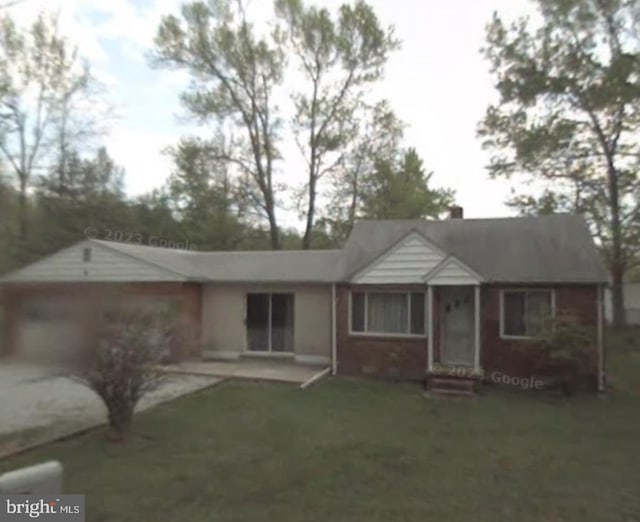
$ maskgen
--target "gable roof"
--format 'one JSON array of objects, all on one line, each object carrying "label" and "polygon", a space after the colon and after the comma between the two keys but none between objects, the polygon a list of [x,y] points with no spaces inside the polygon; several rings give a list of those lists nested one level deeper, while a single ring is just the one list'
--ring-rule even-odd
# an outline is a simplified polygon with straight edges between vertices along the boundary
[{"label": "gable roof", "polygon": [[[184,272],[179,272],[164,264],[150,260],[148,261],[111,246],[117,243],[98,241],[88,239],[63,249],[12,272],[0,277],[0,282],[14,283],[49,282],[127,282],[131,281],[158,282],[165,282],[186,281],[190,277]],[[84,250],[92,246],[91,262],[84,262]]]},{"label": "gable roof", "polygon": [[[449,255],[423,277],[423,280],[429,284],[433,284],[432,281],[447,272],[454,272],[456,279],[460,279],[461,278],[478,283],[483,281],[483,277],[453,255]],[[452,274],[450,273],[445,276],[451,278]]]},{"label": "gable roof", "polygon": [[444,251],[457,258],[488,281],[498,282],[547,283],[561,282],[568,283],[606,282],[608,276],[582,216],[558,214],[549,216],[481,219],[455,219],[443,221],[413,221],[401,220],[379,221],[374,220],[357,222],[344,248],[341,267],[343,279],[348,280],[406,235],[412,232],[421,234]]},{"label": "gable roof", "polygon": [[[356,223],[350,236],[342,250],[200,252],[97,240],[88,241],[144,263],[151,269],[163,269],[176,280],[232,282],[279,283],[327,283],[347,281],[406,239],[414,235],[424,238],[426,242],[459,261],[487,282],[522,283],[601,283],[608,282],[608,275],[582,216],[553,215],[541,217],[482,219],[458,219],[443,221],[361,221]],[[22,269],[0,278],[4,282],[15,280],[15,275],[26,270]],[[58,253],[37,262],[43,264]]]},{"label": "gable roof", "polygon": [[[425,274],[447,257],[447,253],[443,251],[422,235],[412,230],[388,248],[384,250],[364,268],[352,276],[351,281],[360,283],[367,279],[371,279],[371,283],[380,277],[380,267],[387,273],[390,266],[385,266],[389,261],[393,272],[384,274],[394,282],[398,282],[398,277],[402,271],[401,279],[408,279],[404,282],[421,282]],[[410,260],[406,259],[407,249],[411,249]],[[406,257],[401,261],[397,255]],[[371,278],[372,273],[378,273]]]}]

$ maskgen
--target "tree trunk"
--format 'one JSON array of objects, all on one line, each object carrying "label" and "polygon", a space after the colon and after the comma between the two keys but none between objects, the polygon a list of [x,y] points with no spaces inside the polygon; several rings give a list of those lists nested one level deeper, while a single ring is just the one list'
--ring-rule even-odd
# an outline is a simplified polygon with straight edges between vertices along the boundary
[{"label": "tree trunk", "polygon": [[626,323],[623,299],[623,280],[625,269],[625,262],[623,254],[620,213],[619,190],[618,182],[619,176],[613,162],[613,158],[607,156],[608,166],[609,202],[610,203],[611,217],[612,245],[610,268],[612,277],[612,305],[613,310],[612,325],[615,327],[623,327]]},{"label": "tree trunk", "polygon": [[302,241],[302,248],[306,250],[306,249],[310,249],[311,245],[312,236],[315,216],[315,202],[316,198],[315,181],[312,176],[309,185],[309,202],[308,206],[306,223],[305,232]]},{"label": "tree trunk", "polygon": [[612,325],[615,327],[623,327],[626,323],[626,319],[624,305],[624,294],[623,285],[624,269],[621,265],[615,264],[615,260],[611,268],[612,280],[611,294],[612,298]]},{"label": "tree trunk", "polygon": [[277,224],[274,205],[271,198],[267,198],[266,204],[269,223],[269,228],[271,243],[271,247],[273,250],[277,250],[281,249],[279,230]]},{"label": "tree trunk", "polygon": [[118,402],[108,406],[108,419],[111,432],[110,436],[110,440],[121,443],[127,441],[130,435],[135,405],[127,403],[122,403]]},{"label": "tree trunk", "polygon": [[26,177],[20,175],[20,190],[18,200],[18,210],[19,228],[17,256],[17,260],[19,264],[24,264],[27,260],[28,221],[28,212],[27,189],[26,185],[27,183]]}]

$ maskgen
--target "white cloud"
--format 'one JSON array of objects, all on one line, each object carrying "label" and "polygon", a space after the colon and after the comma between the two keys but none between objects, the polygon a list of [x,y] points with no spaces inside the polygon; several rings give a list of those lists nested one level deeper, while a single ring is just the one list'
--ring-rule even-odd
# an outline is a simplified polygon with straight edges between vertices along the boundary
[{"label": "white cloud", "polygon": [[162,154],[163,150],[176,142],[177,136],[169,134],[156,133],[152,131],[121,129],[108,140],[107,145],[109,152],[118,165],[124,166],[127,174],[125,180],[126,190],[129,195],[139,195],[160,187],[167,179],[171,170],[171,162],[169,158]]}]

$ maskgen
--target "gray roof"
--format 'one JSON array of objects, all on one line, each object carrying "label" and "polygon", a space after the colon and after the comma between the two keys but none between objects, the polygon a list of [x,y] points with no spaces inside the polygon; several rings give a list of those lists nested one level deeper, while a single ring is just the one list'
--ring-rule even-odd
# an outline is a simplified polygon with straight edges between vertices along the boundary
[{"label": "gray roof", "polygon": [[95,242],[146,262],[172,271],[182,275],[189,279],[200,281],[244,282],[293,282],[326,283],[334,281],[336,277],[336,264],[341,251],[337,250],[277,251],[235,251],[201,252],[186,250],[171,249],[133,244],[93,240]]},{"label": "gray roof", "polygon": [[556,214],[551,216],[483,219],[455,219],[443,221],[363,221],[357,222],[345,246],[341,266],[343,279],[348,279],[364,268],[385,251],[412,232],[419,233],[445,252],[453,255],[481,275],[487,281],[516,283],[589,282],[607,282],[608,275],[582,216]]},{"label": "gray roof", "polygon": [[[231,282],[280,283],[326,283],[347,281],[411,233],[418,233],[446,253],[454,256],[480,275],[486,282],[523,283],[598,283],[608,281],[608,276],[583,217],[570,215],[554,215],[541,217],[482,219],[457,219],[442,221],[361,221],[356,223],[348,240],[342,250],[200,252],[105,241],[91,240],[93,242],[154,266],[173,272],[179,280]],[[0,280],[10,281],[10,275]]]}]

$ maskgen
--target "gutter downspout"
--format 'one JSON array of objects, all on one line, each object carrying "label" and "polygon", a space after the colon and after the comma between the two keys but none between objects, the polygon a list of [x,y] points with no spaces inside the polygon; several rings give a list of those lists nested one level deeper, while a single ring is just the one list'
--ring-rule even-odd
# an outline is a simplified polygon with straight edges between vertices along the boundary
[{"label": "gutter downspout", "polygon": [[598,353],[598,392],[603,393],[605,392],[605,366],[604,343],[604,301],[603,297],[604,289],[604,285],[601,283],[598,287],[598,320],[597,331]]},{"label": "gutter downspout", "polygon": [[331,297],[332,318],[331,325],[331,347],[332,351],[331,360],[332,363],[331,372],[333,376],[337,375],[337,336],[336,313],[336,287],[335,283],[332,284]]},{"label": "gutter downspout", "polygon": [[305,389],[307,388],[324,377],[330,373],[332,369],[328,367],[316,374],[309,379],[305,382],[301,384],[300,389]]}]

